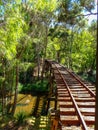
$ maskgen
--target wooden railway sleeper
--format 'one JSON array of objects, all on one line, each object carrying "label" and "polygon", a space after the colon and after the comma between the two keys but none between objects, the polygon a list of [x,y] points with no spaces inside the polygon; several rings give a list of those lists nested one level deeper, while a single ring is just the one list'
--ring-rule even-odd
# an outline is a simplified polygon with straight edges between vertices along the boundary
[{"label": "wooden railway sleeper", "polygon": [[77,103],[76,103],[74,98],[70,91],[69,87],[68,87],[67,83],[66,83],[64,78],[60,72],[57,66],[55,65],[58,71],[64,82],[64,83],[68,90],[70,96],[72,100],[75,107],[76,111],[78,115],[78,119],[79,118],[82,125],[83,130],[88,130],[87,126],[80,111],[78,107]]},{"label": "wooden railway sleeper", "polygon": [[[88,130],[88,124],[90,127],[91,123],[93,125],[95,121],[95,120],[89,120],[89,118],[87,119],[87,115],[88,117],[91,116],[92,119],[94,119],[95,112],[89,112],[85,111],[85,112],[80,111],[80,110],[82,107],[85,108],[87,107],[88,109],[90,105],[86,105],[86,106],[79,104],[76,103],[76,101],[81,102],[88,102],[88,101],[93,103],[94,101],[95,103],[95,93],[90,89],[89,89],[88,85],[85,85],[82,81],[69,71],[65,70],[68,72],[64,72],[64,68],[63,71],[61,67],[60,68],[58,63],[58,65],[54,64],[56,63],[54,62],[49,61],[51,68],[52,66],[54,70],[55,68],[54,75],[55,73],[55,78],[57,82],[58,86],[57,85],[57,89],[62,88],[64,89],[64,83],[66,87],[70,96],[70,98],[69,98],[66,94],[67,97],[64,97],[64,95],[65,93],[59,91],[58,100],[58,101],[63,102],[63,101],[67,101],[67,98],[70,102],[70,99],[71,98],[75,107],[76,111],[76,112],[78,115],[78,119],[80,119],[80,121],[79,121],[82,126],[83,130]],[[72,79],[73,81],[73,82],[70,83],[70,80],[68,78],[70,78],[71,80],[70,76],[69,77],[68,73],[80,83],[81,85],[85,87],[88,92],[89,90],[89,92],[91,96],[90,96],[87,98],[83,96],[84,97],[79,96],[81,97],[74,97],[71,92],[69,86],[69,83],[70,85],[71,87],[73,83],[74,82],[76,87],[73,89],[77,88],[78,90],[80,85],[76,83],[74,79]],[[62,115],[66,115],[68,114],[64,111],[65,112],[61,111],[61,117]],[[67,75],[67,76],[68,84],[67,83],[64,78],[65,75]],[[60,105],[61,109],[62,107],[66,108],[65,107],[64,105]],[[73,113],[74,116],[75,113],[68,111],[70,112],[69,115]],[[70,125],[70,119],[69,121],[67,120],[64,122],[69,122]],[[94,105],[92,105],[90,106],[94,108]],[[60,76],[61,78],[59,78],[59,74]],[[60,79],[60,83],[58,80]],[[63,119],[63,121],[62,124],[64,121]],[[56,77],[57,75],[57,79]],[[84,91],[83,89],[82,91]]]}]

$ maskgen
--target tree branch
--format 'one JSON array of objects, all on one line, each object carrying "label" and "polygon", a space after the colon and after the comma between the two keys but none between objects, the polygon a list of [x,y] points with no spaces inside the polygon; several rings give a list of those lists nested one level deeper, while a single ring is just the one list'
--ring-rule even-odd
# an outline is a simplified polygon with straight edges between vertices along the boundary
[{"label": "tree branch", "polygon": [[0,22],[0,27],[6,24],[4,23],[6,22],[2,22],[1,24]]},{"label": "tree branch", "polygon": [[85,16],[83,17],[93,15],[97,15],[98,13],[96,12],[97,13],[93,13],[83,14],[78,15],[75,17],[81,16]]}]

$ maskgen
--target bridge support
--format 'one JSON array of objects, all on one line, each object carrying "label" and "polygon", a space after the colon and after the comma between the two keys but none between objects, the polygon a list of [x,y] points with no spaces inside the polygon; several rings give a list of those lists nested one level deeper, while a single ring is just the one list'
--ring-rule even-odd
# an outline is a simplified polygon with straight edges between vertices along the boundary
[{"label": "bridge support", "polygon": [[48,63],[46,59],[45,64],[45,71],[46,75],[45,73],[46,78],[49,80],[49,92],[47,100],[47,110],[46,110],[48,114],[48,110],[50,107],[50,103],[53,102],[54,102],[54,110],[57,110],[57,94],[56,89],[54,85],[55,85],[54,81],[54,77],[53,68],[52,70],[50,63],[49,65],[49,61]]}]

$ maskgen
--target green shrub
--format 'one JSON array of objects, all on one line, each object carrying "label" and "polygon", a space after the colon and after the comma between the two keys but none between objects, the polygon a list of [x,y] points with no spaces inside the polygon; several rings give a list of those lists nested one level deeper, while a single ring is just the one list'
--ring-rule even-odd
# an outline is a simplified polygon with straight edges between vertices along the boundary
[{"label": "green shrub", "polygon": [[21,92],[21,91],[23,87],[24,86],[20,83],[18,83],[18,91]]},{"label": "green shrub", "polygon": [[25,112],[22,111],[20,112],[16,115],[17,124],[19,124],[19,125],[24,123],[25,120],[27,116]]},{"label": "green shrub", "polygon": [[43,80],[43,82],[40,80],[38,81],[34,84],[32,85],[36,87],[32,87],[34,88],[36,92],[47,92],[48,91],[48,87],[47,84],[48,86],[48,81],[47,80]]},{"label": "green shrub", "polygon": [[47,92],[48,90],[48,81],[47,80],[43,80],[43,83],[40,79],[39,81],[36,81],[36,82],[32,84],[28,84],[24,85],[23,86],[21,90],[22,93],[26,93],[37,92]]}]

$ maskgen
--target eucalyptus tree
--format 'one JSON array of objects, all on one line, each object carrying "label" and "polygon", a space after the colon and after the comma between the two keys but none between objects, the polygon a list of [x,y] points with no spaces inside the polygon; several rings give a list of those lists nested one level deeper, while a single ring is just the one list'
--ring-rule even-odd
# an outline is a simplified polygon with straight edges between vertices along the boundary
[{"label": "eucalyptus tree", "polygon": [[[67,42],[66,41],[69,34],[68,33],[68,29],[67,29],[62,25],[55,25],[55,26],[50,28],[49,33],[49,38],[50,42],[48,43],[51,43],[47,46],[50,46],[46,49],[50,52],[50,51],[52,52],[46,55],[50,58],[51,57],[58,61],[58,62],[65,63],[63,61],[63,57],[65,60],[65,54],[66,44]],[[52,56],[53,54],[53,58]]]},{"label": "eucalyptus tree", "polygon": [[91,61],[89,70],[91,73],[92,74],[95,69],[96,71],[96,55],[97,41],[97,21],[92,21],[90,26],[89,24],[88,30],[93,37],[91,47],[93,49],[92,52],[93,58],[92,56],[92,61]]},{"label": "eucalyptus tree", "polygon": [[[32,41],[35,48],[35,63],[37,60],[38,70],[38,77],[39,79],[40,64],[40,60],[41,58],[45,58],[46,56],[47,50],[48,38],[48,34],[50,26],[51,23],[53,18],[53,14],[55,10],[57,4],[56,2],[58,1],[54,0],[47,1],[41,0],[37,1],[29,1],[27,3],[27,9],[29,5],[30,7],[31,6],[31,10],[29,8],[30,17],[30,21],[29,26],[30,24],[30,29],[32,37]],[[28,3],[30,2],[30,5]],[[33,5],[32,7],[31,4]]]},{"label": "eucalyptus tree", "polygon": [[[0,79],[1,83],[1,88],[5,88],[5,82],[9,83],[10,85],[13,85],[14,90],[14,100],[12,110],[12,114],[14,115],[15,110],[16,106],[18,90],[19,75],[20,67],[21,69],[22,65],[23,62],[25,66],[25,62],[32,62],[36,63],[36,58],[38,62],[38,66],[39,66],[39,62],[40,56],[46,53],[47,41],[48,32],[48,28],[50,24],[50,20],[56,4],[56,0],[55,1],[53,0],[47,1],[41,0],[37,1],[33,0],[26,1],[18,0],[13,0],[15,1],[9,0],[10,1],[3,0],[1,3],[2,11],[5,11],[2,13],[3,22],[0,22],[1,28],[0,32],[1,40],[0,48],[1,64],[0,64],[3,69],[2,70],[1,74],[2,74]],[[32,49],[34,51],[30,54],[28,49],[27,49],[28,47],[31,51]],[[4,96],[2,96],[3,101],[2,102],[2,106],[4,106]],[[13,84],[12,83],[8,81],[11,77],[13,81]],[[10,73],[13,74],[13,79],[11,74],[10,77],[8,77],[8,72],[10,75]],[[6,62],[7,60],[6,65],[2,62],[6,60]],[[5,71],[7,74],[7,77],[5,77],[5,76]],[[1,91],[3,95],[3,93],[6,90],[2,91]],[[33,58],[30,57],[32,54]],[[9,68],[8,71],[6,69]],[[10,91],[12,88],[12,86],[11,87]],[[7,68],[5,69],[6,66]]]},{"label": "eucalyptus tree", "polygon": [[95,4],[94,0],[87,1],[81,0],[62,0],[58,2],[60,3],[57,11],[58,13],[57,12],[58,16],[58,25],[63,25],[63,27],[70,30],[66,40],[68,48],[67,47],[68,52],[66,52],[67,56],[67,59],[69,60],[65,61],[69,64],[68,66],[72,68],[72,64],[73,64],[72,60],[72,56],[73,40],[75,31],[73,30],[76,30],[77,26],[78,28],[77,33],[84,28],[86,24],[87,25],[85,21],[85,17],[84,12],[89,12],[88,16],[89,15],[92,15],[92,10],[94,9],[95,5]]},{"label": "eucalyptus tree", "polygon": [[[17,3],[13,3],[13,1],[11,4],[7,1],[8,2],[4,1],[2,2],[6,2],[2,4],[5,4],[3,5],[2,5],[4,10],[4,14],[3,16],[5,24],[6,25],[1,26],[0,34],[1,38],[1,45],[0,52],[1,56],[0,54],[2,61],[3,61],[7,61],[6,64],[6,70],[5,68],[5,64],[2,62],[2,68],[3,68],[2,70],[4,74],[13,73],[13,79],[12,77],[8,77],[10,78],[8,79],[7,80],[8,76],[7,77],[6,79],[6,76],[2,76],[4,77],[4,82],[0,85],[5,85],[3,86],[1,87],[5,89],[4,90],[2,93],[5,93],[6,88],[9,82],[10,85],[12,83],[7,81],[11,78],[15,81],[13,81],[15,86],[15,94],[13,109],[13,114],[15,109],[17,96],[18,79],[18,66],[20,54],[21,53],[19,49],[20,44],[18,43],[20,43],[20,39],[24,37],[25,37],[25,33],[24,33],[26,29],[27,28],[25,23],[24,20],[24,19],[20,13],[20,11],[18,7]],[[5,95],[1,98],[3,98],[2,106],[4,106],[4,98],[7,96]],[[17,69],[16,70],[14,69],[13,68],[13,67]],[[7,84],[4,83],[8,82],[7,83]],[[14,72],[11,71],[13,70]]]}]

